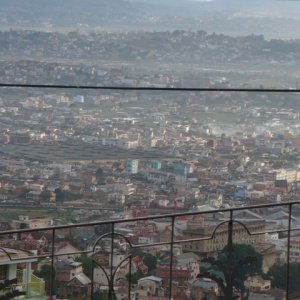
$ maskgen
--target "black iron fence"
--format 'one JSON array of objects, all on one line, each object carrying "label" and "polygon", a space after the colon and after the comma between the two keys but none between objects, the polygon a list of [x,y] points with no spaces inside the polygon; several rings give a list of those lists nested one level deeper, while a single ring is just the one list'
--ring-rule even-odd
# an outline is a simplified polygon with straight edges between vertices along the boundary
[{"label": "black iron fence", "polygon": [[[40,228],[6,231],[0,232],[1,246],[0,258],[1,292],[1,299],[9,299],[17,292],[26,294],[27,298],[36,299],[179,299],[186,297],[198,299],[247,299],[254,294],[272,295],[277,292],[287,299],[300,292],[295,275],[300,265],[300,224],[298,217],[300,210],[300,202],[287,202],[289,203],[272,204],[216,210],[200,211],[98,222]],[[16,283],[17,271],[21,272]]]}]

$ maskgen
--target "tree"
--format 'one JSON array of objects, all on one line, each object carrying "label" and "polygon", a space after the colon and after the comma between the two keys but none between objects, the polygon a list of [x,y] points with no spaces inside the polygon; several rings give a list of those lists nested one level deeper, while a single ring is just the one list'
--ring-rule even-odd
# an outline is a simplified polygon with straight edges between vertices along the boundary
[{"label": "tree", "polygon": [[[266,275],[266,278],[271,280],[273,286],[277,288],[284,289],[286,289],[287,264],[274,264],[270,269]],[[300,263],[291,263],[289,267],[289,291],[292,292],[299,292],[300,290],[299,282],[300,274]]]},{"label": "tree", "polygon": [[41,196],[41,200],[45,202],[48,202],[50,200],[51,196],[51,192],[48,190],[44,190],[43,192],[42,190]]},{"label": "tree", "polygon": [[93,295],[93,300],[104,300],[108,299],[108,293],[106,291],[100,292],[102,291],[96,291]]},{"label": "tree", "polygon": [[132,257],[136,256],[140,256],[143,257],[144,253],[141,248],[131,248],[130,250]]},{"label": "tree", "polygon": [[[41,267],[41,270],[34,271],[34,275],[35,275],[40,278],[42,278],[45,280],[46,290],[49,295],[51,294],[50,292],[51,290],[51,282],[52,280],[52,294],[56,294],[55,293],[56,288],[55,279],[55,269],[52,270],[52,266],[48,264],[46,264]],[[52,278],[51,276],[52,274]]]},{"label": "tree", "polygon": [[113,232],[112,231],[112,224],[100,224],[102,225],[97,225],[94,230],[96,235],[99,237],[103,235],[104,234]]},{"label": "tree", "polygon": [[66,200],[74,200],[82,198],[80,197],[82,196],[78,193],[76,193],[66,190],[62,190],[61,188],[57,188],[55,191],[56,197],[56,201],[58,202],[62,202]]},{"label": "tree", "polygon": [[284,165],[284,161],[282,160],[278,160],[273,163],[273,168],[278,169],[282,168]]},{"label": "tree", "polygon": [[65,196],[63,190],[61,188],[57,188],[55,191],[56,197],[56,201],[59,202],[63,202],[65,200]]},{"label": "tree", "polygon": [[144,255],[144,254],[140,248],[132,248],[132,253],[131,253],[133,257],[137,255],[141,257],[143,257],[143,261],[146,266],[147,264],[148,270],[147,274],[143,273],[139,268],[137,271],[137,272],[131,274],[131,277],[128,273],[126,276],[127,281],[129,281],[129,278],[132,284],[137,284],[138,280],[146,276],[154,275],[155,273],[156,268],[157,264],[157,258],[154,256],[148,253]]},{"label": "tree", "polygon": [[252,246],[241,244],[235,244],[231,245],[227,245],[218,255],[217,259],[210,257],[203,260],[204,262],[209,263],[210,267],[205,270],[199,276],[199,278],[209,278],[216,282],[222,291],[224,299],[232,299],[233,288],[238,289],[242,294],[245,290],[244,282],[248,277],[262,272],[262,255],[257,252]]},{"label": "tree", "polygon": [[96,175],[97,180],[99,184],[104,184],[105,182],[104,178],[105,180],[104,172],[102,168],[98,168],[95,175]]},{"label": "tree", "polygon": [[137,284],[138,280],[146,276],[144,275],[146,274],[142,273],[139,269],[137,272],[131,274],[131,277],[130,274],[126,274],[126,278],[128,282],[130,279],[131,284]]},{"label": "tree", "polygon": [[144,258],[143,257],[143,261],[148,267],[148,272],[150,272],[156,269],[157,262],[157,258],[154,256],[150,254],[146,254]]},{"label": "tree", "polygon": [[104,172],[102,168],[98,168],[96,172],[96,176],[97,178],[101,178],[104,174]]},{"label": "tree", "polygon": [[76,258],[75,261],[80,262],[82,263],[83,271],[86,276],[90,278],[92,278],[93,266],[93,257],[89,256],[85,255],[87,254],[82,254],[81,256]]}]

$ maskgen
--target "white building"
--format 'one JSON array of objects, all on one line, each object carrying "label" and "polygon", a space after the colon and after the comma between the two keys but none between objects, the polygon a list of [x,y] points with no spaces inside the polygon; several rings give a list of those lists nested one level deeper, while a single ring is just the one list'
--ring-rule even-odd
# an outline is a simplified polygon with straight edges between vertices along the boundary
[{"label": "white building", "polygon": [[8,248],[0,248],[0,281],[7,285],[7,289],[2,289],[0,296],[5,297],[6,293],[10,292],[14,293],[14,297],[20,296],[24,296],[27,298],[35,296],[39,296],[39,299],[46,299],[45,294],[45,281],[33,275],[31,264],[37,261],[37,259],[32,257],[33,255],[29,252],[26,251]]}]

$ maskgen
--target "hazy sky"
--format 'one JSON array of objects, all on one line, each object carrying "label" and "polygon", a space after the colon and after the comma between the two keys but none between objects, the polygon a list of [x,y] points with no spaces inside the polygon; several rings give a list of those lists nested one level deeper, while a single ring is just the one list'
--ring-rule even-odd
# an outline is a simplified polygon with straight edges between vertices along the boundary
[{"label": "hazy sky", "polygon": [[83,0],[9,0],[0,0],[0,28],[29,28],[46,29],[50,28],[63,29],[77,28],[81,23],[91,30],[95,29],[124,30],[173,30],[177,29],[200,30],[234,35],[259,34],[283,38],[300,38],[300,1],[272,0]]}]

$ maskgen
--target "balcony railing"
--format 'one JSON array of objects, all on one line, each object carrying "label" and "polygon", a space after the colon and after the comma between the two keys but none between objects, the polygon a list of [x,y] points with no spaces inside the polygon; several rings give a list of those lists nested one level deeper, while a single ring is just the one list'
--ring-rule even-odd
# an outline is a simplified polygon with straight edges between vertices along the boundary
[{"label": "balcony railing", "polygon": [[[147,217],[42,228],[5,231],[0,233],[2,246],[1,251],[0,267],[10,266],[8,276],[12,276],[13,270],[22,269],[22,276],[18,276],[18,282],[13,284],[10,291],[0,299],[9,299],[14,291],[26,292],[26,297],[30,299],[180,299],[184,296],[199,299],[200,295],[213,295],[218,299],[247,299],[251,293],[270,293],[273,288],[280,288],[284,299],[289,299],[295,291],[295,281],[299,278],[294,278],[291,273],[294,265],[299,262],[300,226],[294,216],[300,212],[300,202],[288,202],[226,209],[180,213]],[[282,271],[271,275],[270,270],[275,266]]]}]

